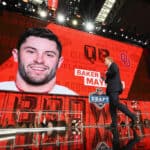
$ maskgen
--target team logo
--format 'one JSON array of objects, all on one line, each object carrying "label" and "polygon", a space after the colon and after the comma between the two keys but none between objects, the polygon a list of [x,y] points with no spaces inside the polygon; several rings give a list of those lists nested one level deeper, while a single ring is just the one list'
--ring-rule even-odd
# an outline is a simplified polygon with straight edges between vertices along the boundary
[{"label": "team logo", "polygon": [[105,95],[96,95],[92,93],[89,95],[89,102],[92,103],[93,103],[97,106],[99,107],[97,108],[103,109],[106,103],[109,103],[109,97]]}]

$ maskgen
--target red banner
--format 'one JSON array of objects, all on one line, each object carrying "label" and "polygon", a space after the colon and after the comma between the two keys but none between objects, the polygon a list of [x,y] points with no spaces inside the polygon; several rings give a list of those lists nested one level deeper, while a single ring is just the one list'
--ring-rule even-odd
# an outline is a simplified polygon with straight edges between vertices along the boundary
[{"label": "red banner", "polygon": [[48,0],[48,8],[50,8],[56,10],[58,6],[58,0]]}]

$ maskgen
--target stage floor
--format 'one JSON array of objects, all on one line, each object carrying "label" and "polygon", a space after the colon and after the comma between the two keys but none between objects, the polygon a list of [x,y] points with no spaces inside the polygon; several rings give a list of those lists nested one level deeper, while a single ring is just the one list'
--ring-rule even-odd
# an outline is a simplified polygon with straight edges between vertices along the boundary
[{"label": "stage floor", "polygon": [[3,149],[13,149],[22,150],[26,149],[35,150],[41,149],[48,150],[54,149],[65,150],[101,150],[122,150],[120,149],[129,150],[149,150],[150,148],[150,125],[140,124],[133,128],[130,127],[125,125],[119,126],[115,129],[109,130],[107,125],[91,126],[84,126],[81,124],[77,124],[73,126],[49,127],[50,128],[45,127],[35,128],[32,127],[26,128],[22,126],[21,128],[10,128],[0,129],[0,150]]},{"label": "stage floor", "polygon": [[150,113],[149,109],[150,103],[149,101],[133,101],[121,100],[130,110],[136,114],[138,124],[135,128],[131,128],[130,124],[131,120],[121,112],[117,112],[118,127],[113,130],[107,129],[111,121],[109,110],[109,104],[99,105],[100,107],[95,106],[95,104],[89,102],[88,97],[77,96],[51,95],[43,95],[20,93],[5,92],[1,92],[0,123],[0,150],[6,149],[27,150],[124,150],[150,150]]}]

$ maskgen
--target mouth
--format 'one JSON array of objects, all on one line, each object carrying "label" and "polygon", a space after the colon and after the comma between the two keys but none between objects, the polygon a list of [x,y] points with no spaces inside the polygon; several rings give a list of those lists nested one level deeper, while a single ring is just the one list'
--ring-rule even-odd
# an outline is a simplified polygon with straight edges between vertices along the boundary
[{"label": "mouth", "polygon": [[29,67],[34,71],[43,72],[41,71],[45,71],[49,68],[43,65],[30,65]]}]

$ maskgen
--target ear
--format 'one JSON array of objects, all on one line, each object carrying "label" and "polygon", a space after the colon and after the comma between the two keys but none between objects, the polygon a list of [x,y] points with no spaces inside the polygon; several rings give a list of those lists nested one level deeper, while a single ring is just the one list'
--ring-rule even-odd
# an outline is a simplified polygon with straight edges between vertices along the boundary
[{"label": "ear", "polygon": [[60,68],[64,60],[64,57],[60,57],[59,60],[58,64],[58,68]]},{"label": "ear", "polygon": [[18,50],[17,49],[13,49],[12,52],[13,57],[15,62],[18,62]]}]

